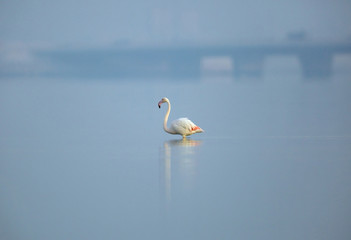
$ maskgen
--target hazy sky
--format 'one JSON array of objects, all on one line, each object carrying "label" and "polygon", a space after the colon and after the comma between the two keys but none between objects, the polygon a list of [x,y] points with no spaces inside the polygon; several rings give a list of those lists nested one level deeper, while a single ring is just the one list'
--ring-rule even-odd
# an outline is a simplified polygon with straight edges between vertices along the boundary
[{"label": "hazy sky", "polygon": [[338,40],[351,39],[351,0],[283,0],[279,1],[269,0],[247,0],[243,1],[229,0],[179,0],[175,1],[161,0],[66,0],[55,1],[43,0],[0,0],[0,42],[5,43],[18,42],[28,44],[79,45],[103,45],[124,42],[144,44],[197,43],[220,43],[251,41],[277,41],[284,40],[288,32],[305,30],[310,40]]}]

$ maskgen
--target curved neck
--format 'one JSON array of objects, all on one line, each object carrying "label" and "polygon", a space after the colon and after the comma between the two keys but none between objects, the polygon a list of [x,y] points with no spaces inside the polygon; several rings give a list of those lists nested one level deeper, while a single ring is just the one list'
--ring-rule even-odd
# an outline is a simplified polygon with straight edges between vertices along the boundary
[{"label": "curved neck", "polygon": [[165,116],[164,120],[164,124],[163,126],[165,131],[171,134],[174,134],[174,132],[167,128],[167,123],[171,108],[171,106],[170,102],[167,101],[168,107],[168,109]]}]

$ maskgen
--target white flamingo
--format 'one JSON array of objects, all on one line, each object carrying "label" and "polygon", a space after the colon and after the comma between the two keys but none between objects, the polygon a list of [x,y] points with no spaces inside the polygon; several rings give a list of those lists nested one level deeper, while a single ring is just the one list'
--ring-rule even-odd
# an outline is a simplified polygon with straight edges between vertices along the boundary
[{"label": "white flamingo", "polygon": [[171,108],[171,105],[169,99],[165,97],[161,99],[158,104],[159,108],[161,108],[161,104],[166,102],[168,105],[168,109],[164,119],[164,123],[163,127],[166,132],[172,134],[177,134],[182,135],[183,139],[187,138],[186,137],[186,136],[191,135],[195,133],[199,133],[204,132],[199,126],[195,125],[192,121],[187,118],[180,118],[175,120],[171,123],[170,128],[167,127],[167,123]]}]

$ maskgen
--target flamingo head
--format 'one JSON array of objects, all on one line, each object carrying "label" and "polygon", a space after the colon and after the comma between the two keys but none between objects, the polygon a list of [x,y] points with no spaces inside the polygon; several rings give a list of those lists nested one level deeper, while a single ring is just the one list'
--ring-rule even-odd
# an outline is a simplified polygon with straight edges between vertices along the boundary
[{"label": "flamingo head", "polygon": [[165,97],[161,99],[158,103],[158,107],[161,108],[161,104],[167,102],[169,102],[168,98]]}]

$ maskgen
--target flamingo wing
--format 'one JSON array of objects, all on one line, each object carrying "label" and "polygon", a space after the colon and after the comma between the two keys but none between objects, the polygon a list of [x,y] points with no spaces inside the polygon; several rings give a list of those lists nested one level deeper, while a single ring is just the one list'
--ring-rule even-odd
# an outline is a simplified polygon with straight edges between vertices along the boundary
[{"label": "flamingo wing", "polygon": [[187,118],[180,118],[175,120],[171,123],[171,127],[173,131],[179,134],[184,135],[189,135],[202,129],[200,128],[193,123],[192,121]]}]

